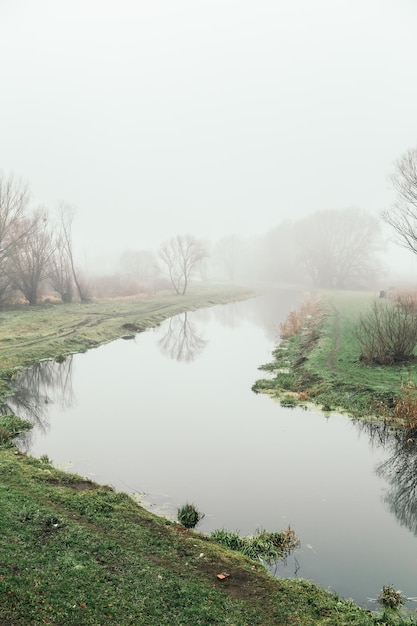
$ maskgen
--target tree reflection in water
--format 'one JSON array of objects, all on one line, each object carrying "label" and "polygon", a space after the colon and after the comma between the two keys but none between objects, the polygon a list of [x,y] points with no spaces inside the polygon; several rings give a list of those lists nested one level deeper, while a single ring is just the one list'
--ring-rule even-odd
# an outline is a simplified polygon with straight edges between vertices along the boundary
[{"label": "tree reflection in water", "polygon": [[366,431],[370,438],[372,444],[381,446],[389,452],[389,456],[376,469],[376,474],[387,481],[389,489],[384,498],[390,510],[396,517],[400,524],[408,528],[413,534],[417,536],[417,441],[402,430],[394,430],[385,424],[377,424],[370,422],[358,422],[360,429]]},{"label": "tree reflection in water", "polygon": [[[55,361],[45,361],[32,366],[24,370],[17,379],[15,385],[15,391],[0,408],[1,414],[8,414],[12,413],[30,421],[44,433],[49,426],[47,419],[47,405],[51,403],[59,403],[62,408],[70,407],[73,403],[72,368],[73,357],[69,356],[63,361],[59,363]],[[19,439],[22,445],[27,448],[30,441],[31,431],[26,431]]]},{"label": "tree reflection in water", "polygon": [[189,320],[186,311],[185,313],[172,317],[167,324],[167,330],[163,337],[159,340],[158,344],[161,351],[164,355],[172,359],[183,362],[191,362],[201,354],[206,346],[208,341],[199,336],[194,326]]}]

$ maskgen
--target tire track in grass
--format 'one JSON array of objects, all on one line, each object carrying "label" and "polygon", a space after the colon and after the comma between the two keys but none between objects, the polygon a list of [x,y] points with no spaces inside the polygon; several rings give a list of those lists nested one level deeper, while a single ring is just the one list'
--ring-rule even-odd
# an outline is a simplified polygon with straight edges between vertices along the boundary
[{"label": "tire track in grass", "polygon": [[333,348],[329,353],[327,359],[326,364],[329,370],[336,373],[337,369],[335,363],[336,356],[339,352],[341,340],[340,333],[340,313],[338,309],[332,304],[332,308],[334,313],[333,332]]}]

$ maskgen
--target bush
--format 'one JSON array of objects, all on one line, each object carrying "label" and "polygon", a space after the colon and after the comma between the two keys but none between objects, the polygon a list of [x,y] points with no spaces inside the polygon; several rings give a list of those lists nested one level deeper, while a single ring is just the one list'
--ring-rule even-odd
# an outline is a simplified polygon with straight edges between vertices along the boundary
[{"label": "bush", "polygon": [[417,313],[416,309],[391,302],[374,301],[369,312],[361,316],[355,334],[360,350],[360,359],[366,363],[389,365],[396,362],[410,360],[417,343]]},{"label": "bush", "polygon": [[204,514],[197,510],[194,504],[187,503],[179,508],[178,507],[177,513],[178,521],[186,528],[195,528],[200,521],[204,518]]}]

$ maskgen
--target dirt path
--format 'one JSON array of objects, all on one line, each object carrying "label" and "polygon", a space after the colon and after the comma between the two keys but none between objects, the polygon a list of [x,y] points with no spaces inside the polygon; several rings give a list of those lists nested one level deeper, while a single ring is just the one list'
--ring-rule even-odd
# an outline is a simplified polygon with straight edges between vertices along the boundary
[{"label": "dirt path", "polygon": [[335,360],[340,348],[340,312],[331,304],[334,313],[333,332],[333,349],[329,353],[327,359],[327,366],[331,371],[336,372],[337,368],[335,364]]}]

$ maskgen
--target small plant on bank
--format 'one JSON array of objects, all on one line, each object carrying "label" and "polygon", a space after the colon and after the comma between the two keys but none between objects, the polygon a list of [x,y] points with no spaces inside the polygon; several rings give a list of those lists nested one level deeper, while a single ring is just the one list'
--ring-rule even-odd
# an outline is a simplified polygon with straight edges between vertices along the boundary
[{"label": "small plant on bank", "polygon": [[280,404],[284,407],[291,408],[295,408],[298,404],[298,402],[297,397],[290,395],[283,395],[280,399]]},{"label": "small plant on bank", "polygon": [[400,590],[395,590],[392,585],[387,585],[382,588],[377,599],[378,603],[382,606],[387,609],[399,609],[407,600]]},{"label": "small plant on bank", "polygon": [[269,565],[288,555],[290,551],[299,545],[299,540],[292,529],[289,526],[286,531],[280,532],[270,532],[263,530],[257,530],[255,535],[240,537],[238,533],[234,532],[229,532],[223,529],[216,530],[211,533],[211,537],[224,546],[228,548],[239,552],[250,558],[263,561]]},{"label": "small plant on bank", "polygon": [[179,522],[186,528],[195,528],[200,521],[204,518],[204,514],[197,509],[193,503],[187,503],[177,509],[177,517]]},{"label": "small plant on bank", "polygon": [[22,419],[14,415],[10,414],[11,415],[4,415],[0,417],[0,448],[7,448],[13,446],[13,439],[18,435],[32,427],[32,424],[27,420]]}]

